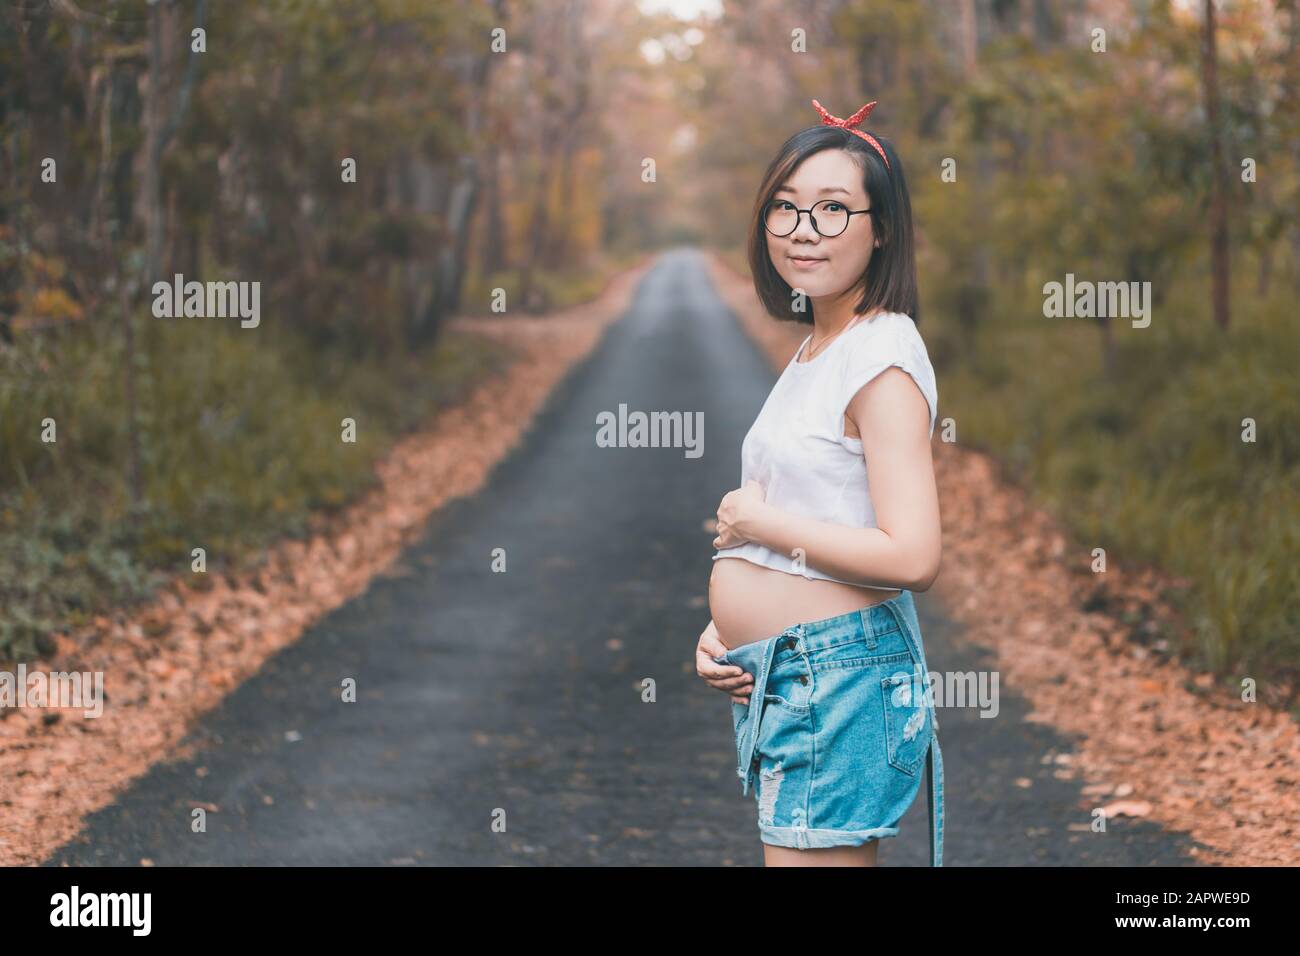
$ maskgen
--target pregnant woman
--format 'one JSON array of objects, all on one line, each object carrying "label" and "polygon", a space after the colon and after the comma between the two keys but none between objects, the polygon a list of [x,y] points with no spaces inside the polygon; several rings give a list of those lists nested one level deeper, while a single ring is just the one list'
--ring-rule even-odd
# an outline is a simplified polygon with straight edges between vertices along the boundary
[{"label": "pregnant woman", "polygon": [[869,103],[847,119],[834,118],[813,100],[823,122],[791,136],[773,159],[760,186],[749,237],[749,262],[759,297],[771,316],[812,326],[765,401],[742,446],[741,487],[728,493],[719,505],[710,598],[712,619],[698,640],[697,671],[706,682],[730,695],[742,794],[754,787],[766,865],[875,865],[878,840],[897,835],[899,821],[928,778],[931,865],[941,865],[943,817],[941,760],[923,646],[911,592],[930,588],[940,565],[940,517],[930,449],[938,392],[925,345],[917,331],[918,301],[910,202],[900,161],[889,143],[856,128],[876,104]]}]

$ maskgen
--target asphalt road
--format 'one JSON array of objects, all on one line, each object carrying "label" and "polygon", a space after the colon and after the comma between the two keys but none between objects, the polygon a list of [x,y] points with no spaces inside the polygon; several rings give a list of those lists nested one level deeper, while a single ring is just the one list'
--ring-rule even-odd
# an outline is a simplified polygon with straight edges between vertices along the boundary
[{"label": "asphalt road", "polygon": [[[753,796],[740,796],[728,699],[695,676],[692,651],[709,615],[706,601],[713,537],[702,525],[740,476],[739,445],[776,377],[711,287],[699,254],[681,248],[666,253],[642,282],[628,311],[553,394],[521,445],[497,467],[481,493],[443,508],[396,569],[273,658],[194,728],[195,757],[157,765],[48,860],[48,864],[266,865],[571,864],[762,865]],[[981,719],[975,709],[938,709],[946,776],[945,865],[1188,865],[1191,840],[1144,821],[1112,820],[1107,834],[1069,829],[1091,819],[1077,782],[1058,780],[1042,755],[1069,749],[1069,741],[1024,720],[1026,706],[1003,681],[997,719]],[[601,448],[596,443],[598,413],[617,413],[621,402],[630,410],[703,412],[704,454],[691,459],[684,448]],[[988,669],[992,663],[944,619],[929,594],[916,596],[931,670]],[[879,858],[886,865],[925,865],[927,857],[926,803],[922,792]],[[212,803],[205,834],[191,832],[191,810]],[[356,679],[357,702],[341,702],[341,681]],[[657,699],[643,703],[642,679],[654,679]],[[492,570],[496,548],[505,549],[506,571]]]}]

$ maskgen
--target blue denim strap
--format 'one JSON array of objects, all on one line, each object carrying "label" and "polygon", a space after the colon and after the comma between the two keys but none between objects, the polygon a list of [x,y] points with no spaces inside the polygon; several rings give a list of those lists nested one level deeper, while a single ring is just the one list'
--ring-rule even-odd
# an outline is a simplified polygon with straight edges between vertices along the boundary
[{"label": "blue denim strap", "polygon": [[938,738],[932,727],[931,743],[927,755],[926,771],[927,783],[927,805],[929,826],[930,866],[942,866],[943,820],[944,815],[943,800],[943,771],[942,756]]},{"label": "blue denim strap", "polygon": [[[738,774],[742,780],[742,796],[748,794],[750,781],[753,775],[752,762],[757,743],[760,722],[764,710],[763,705],[766,685],[771,668],[771,663],[780,643],[788,636],[801,636],[801,630],[797,626],[784,630],[782,634],[766,640],[763,655],[759,660],[753,687],[750,694],[749,715],[744,731],[744,738],[739,753]],[[728,658],[731,663],[736,663],[734,656],[729,653]]]}]

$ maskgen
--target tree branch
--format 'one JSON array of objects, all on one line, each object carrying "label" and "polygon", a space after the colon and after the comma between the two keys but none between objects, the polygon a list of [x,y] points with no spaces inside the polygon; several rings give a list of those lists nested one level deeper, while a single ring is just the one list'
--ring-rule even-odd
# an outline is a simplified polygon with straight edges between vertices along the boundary
[{"label": "tree branch", "polygon": [[[177,99],[171,112],[161,130],[156,146],[160,154],[174,135],[188,104],[196,77],[199,54],[195,52],[191,44],[185,72]],[[205,27],[208,0],[196,0],[194,24],[191,29],[201,28]]]},{"label": "tree branch", "polygon": [[111,24],[115,22],[110,18],[82,10],[71,0],[47,0],[49,6],[53,11],[77,22],[87,24]]}]

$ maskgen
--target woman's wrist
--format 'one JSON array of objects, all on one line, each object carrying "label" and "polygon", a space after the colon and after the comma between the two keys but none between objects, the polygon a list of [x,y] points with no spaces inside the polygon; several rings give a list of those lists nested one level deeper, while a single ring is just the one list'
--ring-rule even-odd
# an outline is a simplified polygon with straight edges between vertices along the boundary
[{"label": "woman's wrist", "polygon": [[765,501],[759,501],[754,503],[748,511],[737,524],[736,530],[744,539],[760,544],[765,544],[766,533],[776,512],[776,508]]}]

